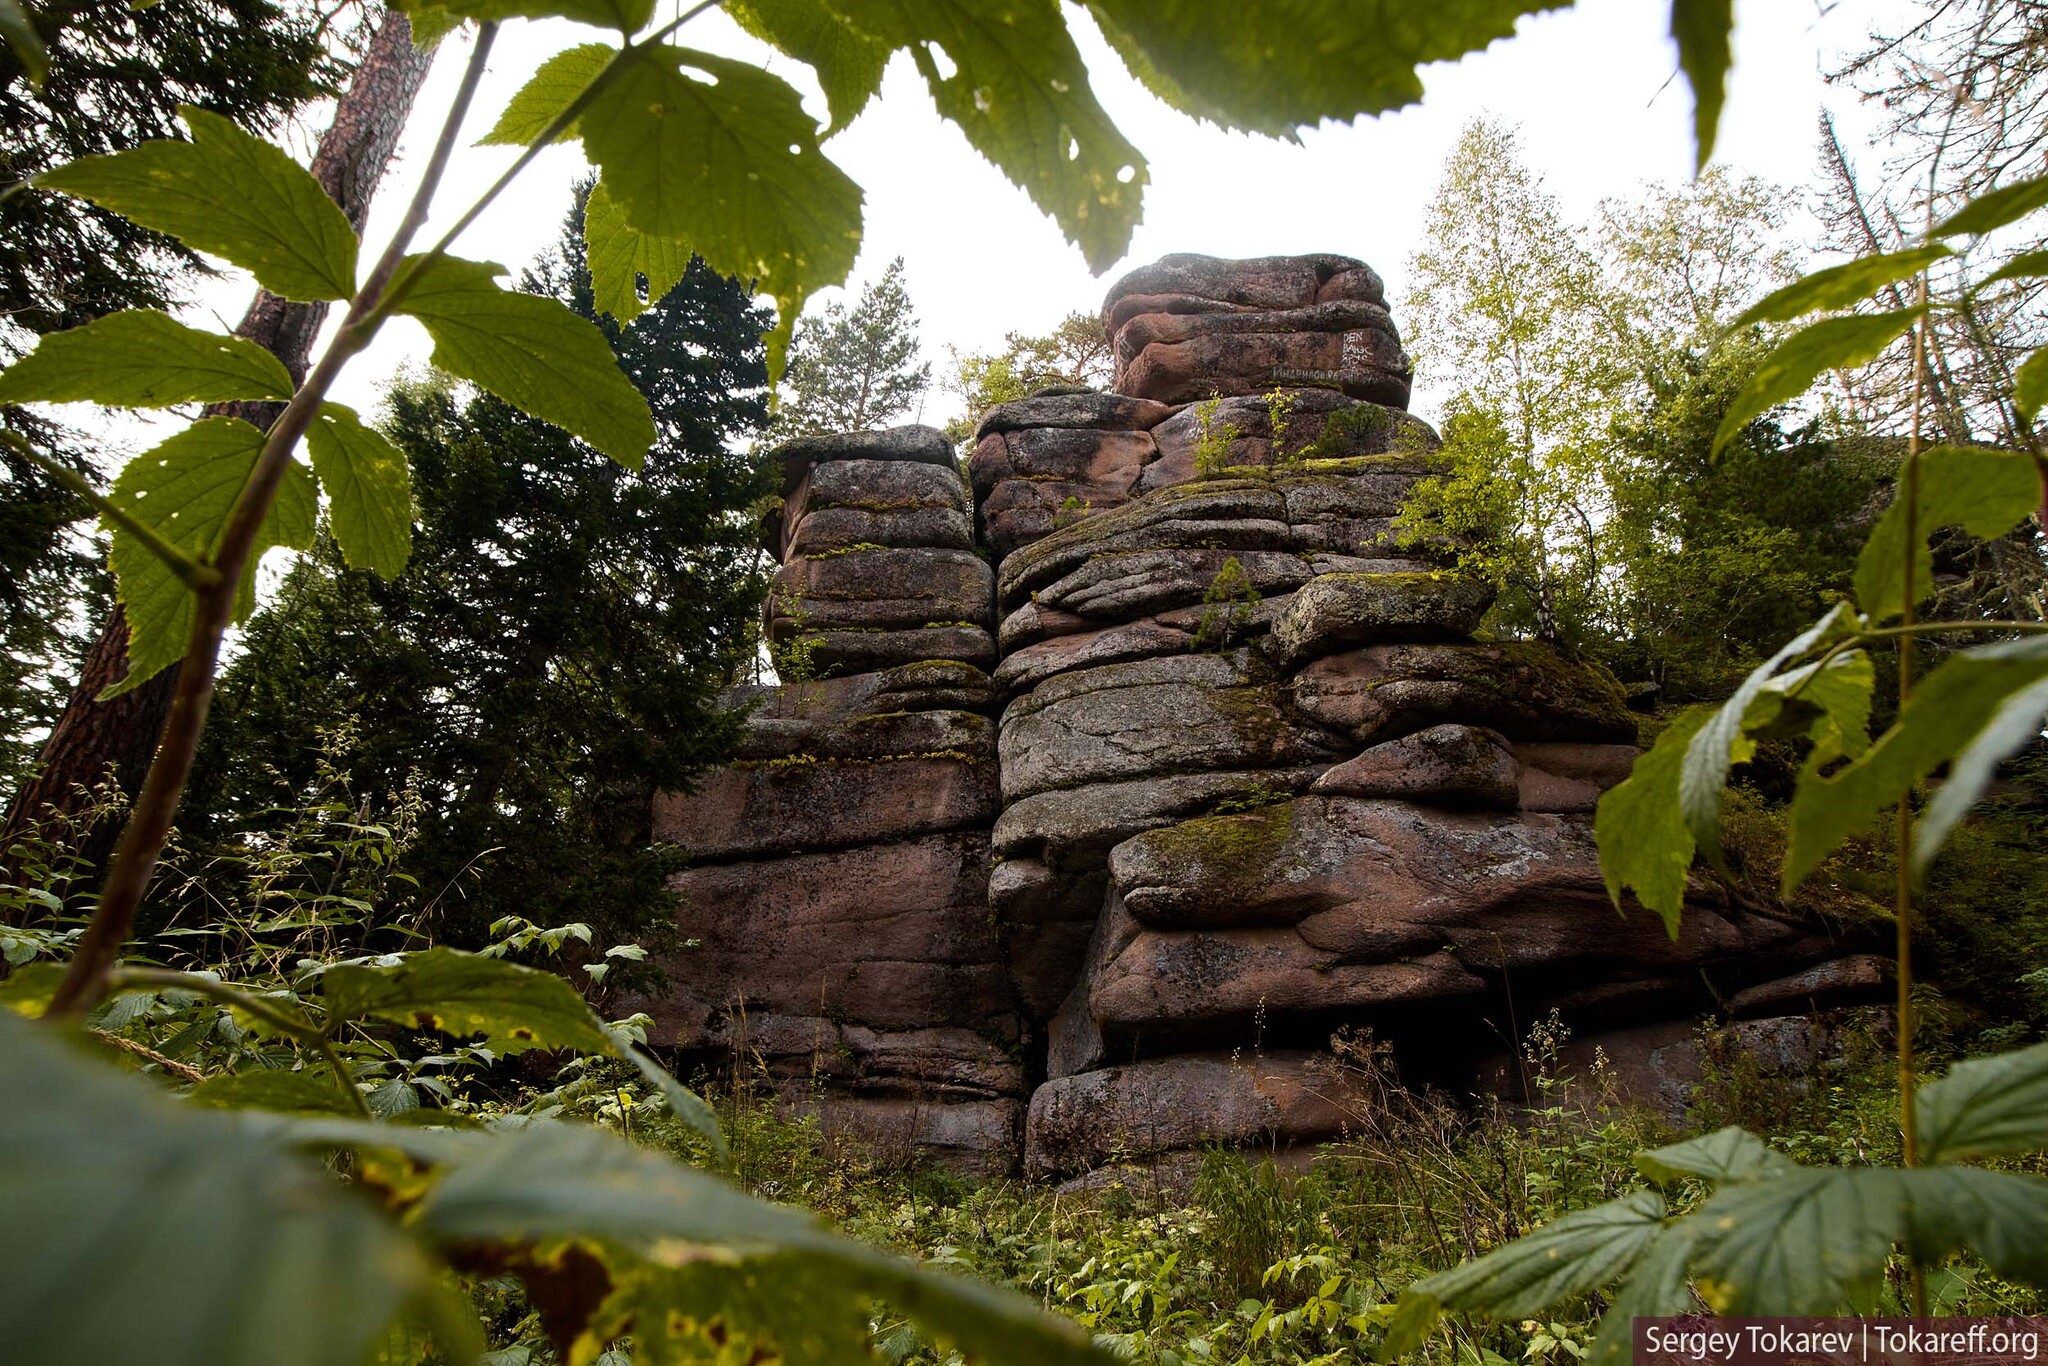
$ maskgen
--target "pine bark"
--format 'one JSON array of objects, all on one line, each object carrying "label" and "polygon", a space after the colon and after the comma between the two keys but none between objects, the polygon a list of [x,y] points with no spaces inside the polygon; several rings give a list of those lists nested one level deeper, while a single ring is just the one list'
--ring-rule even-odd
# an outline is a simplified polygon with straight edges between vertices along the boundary
[{"label": "pine bark", "polygon": [[[125,676],[128,638],[125,619],[118,606],[108,615],[82,667],[80,680],[42,750],[36,772],[23,784],[0,826],[0,882],[18,881],[20,869],[12,848],[35,829],[60,817],[77,817],[91,788],[110,777],[131,800],[139,790],[167,721],[179,671],[175,665],[120,696],[100,702],[98,694]],[[415,48],[406,15],[388,9],[337,106],[333,123],[321,137],[309,171],[339,206],[359,236],[430,65],[433,53]],[[330,304],[292,302],[259,290],[235,334],[264,346],[282,361],[296,383],[304,380],[315,340]],[[76,850],[93,870],[88,879],[95,886],[117,843],[121,822],[107,820],[85,833]],[[266,430],[282,409],[278,403],[236,403],[208,410],[241,417]]]}]

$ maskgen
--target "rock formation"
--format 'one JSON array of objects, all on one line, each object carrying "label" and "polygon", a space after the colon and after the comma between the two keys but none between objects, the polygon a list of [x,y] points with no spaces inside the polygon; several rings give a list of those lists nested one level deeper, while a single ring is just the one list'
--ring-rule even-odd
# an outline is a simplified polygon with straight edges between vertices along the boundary
[{"label": "rock formation", "polygon": [[673,994],[647,1002],[665,1041],[697,1050],[743,1049],[829,1124],[918,1144],[970,1164],[1065,1176],[1111,1159],[1209,1142],[1307,1142],[1340,1135],[1362,1104],[1327,1048],[1334,1030],[1370,1027],[1414,1077],[1463,1088],[1498,1084],[1520,1029],[1555,1009],[1582,1035],[1662,1041],[1720,1003],[1783,1019],[1882,987],[1881,974],[1810,927],[1698,881],[1676,940],[1641,907],[1616,915],[1599,874],[1589,813],[1634,761],[1636,722],[1613,678],[1535,643],[1476,639],[1490,593],[1449,570],[1448,546],[1396,519],[1436,448],[1435,433],[1405,412],[1409,370],[1376,273],[1353,259],[1321,255],[1232,262],[1177,255],[1125,277],[1104,304],[1118,362],[1115,393],[1054,391],[995,408],[982,418],[964,482],[941,435],[922,426],[799,441],[779,450],[785,502],[768,535],[781,563],[767,609],[767,633],[798,680],[734,695],[753,710],[740,762],[656,806],[656,834],[695,856],[675,883],[688,950],[667,963]]}]

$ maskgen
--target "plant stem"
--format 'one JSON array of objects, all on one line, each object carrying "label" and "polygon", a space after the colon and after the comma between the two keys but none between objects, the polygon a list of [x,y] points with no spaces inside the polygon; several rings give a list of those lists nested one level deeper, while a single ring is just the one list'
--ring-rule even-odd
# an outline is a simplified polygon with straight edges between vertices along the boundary
[{"label": "plant stem", "polygon": [[102,998],[171,830],[213,698],[222,636],[231,621],[238,587],[259,530],[298,443],[344,365],[367,344],[374,330],[362,327],[424,220],[479,84],[497,30],[494,23],[482,24],[461,84],[405,220],[352,303],[348,316],[316,368],[271,426],[253,472],[231,512],[212,566],[221,580],[197,594],[193,624],[163,739],[130,816],[97,909],[49,1006],[49,1018],[79,1018]]},{"label": "plant stem", "polygon": [[[1911,945],[1911,787],[1899,796],[1896,813],[1894,914],[1896,935],[1896,1039],[1903,1164],[1908,1170],[1918,1166]],[[1912,422],[1902,492],[1905,508],[1902,531],[1904,537],[1902,615],[1897,639],[1899,648],[1897,698],[1901,714],[1910,700],[1914,660],[1916,591],[1914,563],[1922,534],[1918,519],[1921,476],[1922,414],[1925,386],[1928,279],[1924,272],[1919,281],[1920,316],[1914,331],[1914,380]],[[1925,1316],[1925,1274],[1916,1262],[1910,1271],[1913,1314]]]},{"label": "plant stem", "polygon": [[0,431],[0,438],[64,487],[85,501],[105,518],[133,536],[155,555],[189,588],[196,592],[203,591],[219,583],[222,578],[218,570],[191,558],[152,528],[99,492],[78,472],[43,453],[15,433]]},{"label": "plant stem", "polygon": [[275,1003],[210,977],[152,968],[125,968],[112,971],[106,979],[109,991],[131,988],[183,991],[207,997],[258,1018],[319,1052],[336,1077],[342,1089],[362,1118],[375,1119],[352,1076],[324,1032],[305,1017],[278,1007]]}]

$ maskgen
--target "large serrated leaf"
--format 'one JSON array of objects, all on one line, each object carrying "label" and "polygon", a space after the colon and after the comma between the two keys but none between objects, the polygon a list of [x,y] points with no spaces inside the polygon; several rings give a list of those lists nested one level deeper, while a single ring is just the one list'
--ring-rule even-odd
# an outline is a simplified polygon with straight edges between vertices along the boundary
[{"label": "large serrated leaf", "polygon": [[1919,1088],[1915,1113],[1921,1159],[1930,1164],[1969,1158],[2048,1150],[2048,1042],[2022,1050],[1958,1063],[1945,1076]]},{"label": "large serrated leaf", "polygon": [[[192,558],[209,560],[262,449],[264,434],[240,418],[206,418],[129,461],[117,476],[109,497]],[[183,656],[196,614],[192,592],[141,542],[117,526],[110,528],[110,560],[129,633],[127,674],[101,694],[105,698],[128,691]],[[243,621],[253,609],[256,567],[265,551],[277,545],[301,550],[312,545],[318,501],[312,476],[303,465],[288,464],[277,495],[260,528],[238,587],[234,619]]]},{"label": "large serrated leaf", "polygon": [[1264,0],[1256,4],[1221,5],[1199,0],[1091,0],[1088,7],[1109,41],[1137,77],[1158,97],[1184,113],[1230,127],[1291,139],[1298,127],[1396,110],[1423,98],[1419,67],[1433,62],[1452,61],[1513,33],[1518,17],[1564,6],[1570,0],[1476,0],[1423,6],[1396,0]]},{"label": "large serrated leaf", "polygon": [[630,468],[638,468],[656,435],[648,404],[623,373],[601,331],[557,300],[499,288],[494,280],[505,272],[501,266],[449,257],[409,257],[391,286],[400,299],[396,310],[419,319],[434,342],[433,365],[471,381],[531,415],[561,427]]},{"label": "large serrated leaf", "polygon": [[[478,140],[478,145],[530,146],[589,86],[617,54],[617,49],[603,44],[585,44],[562,51],[544,62],[512,98],[491,130]],[[556,135],[558,141],[576,137],[573,126]]]},{"label": "large serrated leaf", "polygon": [[305,301],[346,299],[354,295],[358,242],[345,216],[316,180],[278,147],[242,131],[226,118],[186,105],[180,112],[193,134],[192,143],[158,140],[115,154],[81,159],[36,177],[38,185],[75,194],[248,270],[262,287],[286,299]]},{"label": "large serrated leaf", "polygon": [[432,1292],[432,1272],[415,1242],[363,1201],[350,1198],[318,1167],[253,1136],[228,1116],[176,1105],[146,1081],[114,1071],[64,1047],[53,1030],[0,1012],[0,1090],[8,1099],[0,1136],[0,1322],[6,1325],[6,1355],[22,1362],[150,1362],[154,1366],[360,1366],[407,1302]]},{"label": "large serrated leaf", "polygon": [[1688,872],[1697,846],[1681,812],[1678,796],[1679,780],[1690,739],[1713,714],[1707,707],[1694,707],[1671,720],[1650,751],[1638,757],[1629,778],[1603,795],[1596,808],[1595,831],[1603,877],[1614,905],[1621,910],[1624,889],[1632,889],[1643,905],[1659,914],[1672,937],[1676,939]]},{"label": "large serrated leaf", "polygon": [[1872,296],[1880,287],[1917,274],[1937,260],[1953,255],[1951,249],[1939,243],[1893,253],[1861,257],[1850,262],[1809,274],[1769,294],[1737,318],[1734,327],[1768,321],[1789,321],[1810,313],[1845,309]]},{"label": "large serrated leaf", "polygon": [[858,116],[879,88],[892,49],[841,19],[815,0],[728,0],[724,11],[746,31],[812,68],[826,97],[831,119],[825,137],[842,130]]},{"label": "large serrated leaf", "polygon": [[[1142,213],[1143,190],[1148,178],[1145,161],[1098,105],[1056,0],[840,0],[857,25],[892,47],[909,48],[941,114],[961,127],[969,142],[1058,223],[1068,240],[1080,248],[1091,269],[1100,274],[1123,256]],[[932,49],[941,49],[952,70],[942,69]],[[1260,59],[1271,60],[1280,49],[1263,48]],[[1217,10],[1203,7],[1211,17],[1210,43]]]},{"label": "large serrated leaf", "polygon": [[[594,307],[627,324],[655,305],[686,275],[693,254],[686,242],[633,230],[625,221],[602,182],[594,187],[586,203],[584,229]],[[639,278],[645,276],[649,288],[645,301],[640,297]]]},{"label": "large serrated leaf", "polygon": [[778,324],[769,337],[770,375],[778,375],[795,319],[813,291],[845,281],[859,252],[862,191],[818,150],[817,127],[788,83],[751,65],[706,53],[666,46],[638,49],[579,120],[587,155],[602,169],[602,186],[629,226],[636,231],[685,242],[715,270],[748,281],[777,300]]},{"label": "large serrated leaf", "polygon": [[1989,727],[2009,699],[2048,680],[2048,638],[2038,636],[1974,648],[1951,657],[1918,686],[1893,726],[1861,757],[1829,775],[1803,774],[1791,806],[1789,843],[1783,871],[1783,886],[1788,895],[1829,852],[1941,765],[1956,757]]},{"label": "large serrated leaf", "polygon": [[1691,1177],[1703,1180],[1712,1185],[1780,1176],[1799,1170],[1799,1165],[1739,1126],[1728,1126],[1714,1132],[1684,1142],[1638,1153],[1634,1164],[1650,1179],[1666,1186]]},{"label": "large serrated leaf", "polygon": [[1496,1317],[1522,1319],[1571,1296],[1599,1288],[1624,1274],[1665,1228],[1666,1203],[1656,1191],[1644,1190],[1565,1216],[1479,1258],[1415,1283],[1404,1295],[1448,1309],[1480,1311]]},{"label": "large serrated leaf", "polygon": [[[2033,460],[2026,452],[1943,445],[1921,452],[1917,525],[1918,539],[1912,549],[1916,597],[1925,598],[1933,588],[1933,563],[1926,539],[1942,527],[1956,526],[1983,540],[2003,534],[2033,512],[2041,493]],[[1897,487],[1900,492],[1872,530],[1858,557],[1854,580],[1859,605],[1874,624],[1899,614],[1903,609],[1907,478],[1903,466]]]},{"label": "large serrated leaf", "polygon": [[382,434],[365,425],[351,408],[325,401],[308,428],[306,437],[312,466],[330,501],[330,522],[335,539],[350,566],[372,570],[389,581],[405,568],[411,549],[412,505],[409,464],[405,455]]},{"label": "large serrated leaf", "polygon": [[[1727,776],[1735,763],[1749,758],[1750,744],[1747,738],[1752,706],[1767,689],[1771,689],[1782,665],[1853,629],[1854,613],[1840,603],[1820,620],[1786,644],[1749,674],[1730,697],[1691,738],[1679,778],[1679,803],[1687,826],[1702,853],[1719,867],[1721,863],[1720,816]],[[1762,719],[1775,719],[1777,707],[1770,707]]]},{"label": "large serrated leaf", "polygon": [[1899,1172],[1907,1203],[1907,1228],[1902,1240],[1911,1259],[1923,1267],[1937,1267],[1957,1253],[1975,1253],[1999,1278],[2048,1288],[2048,1181],[2029,1175],[1945,1165]]},{"label": "large serrated leaf", "polygon": [[1692,1312],[1696,1307],[1686,1274],[1698,1231],[1693,1220],[1684,1220],[1665,1228],[1639,1257],[1603,1316],[1594,1340],[1583,1360],[1584,1366],[1629,1366],[1633,1359],[1633,1320],[1639,1317],[1668,1317]]},{"label": "large serrated leaf", "polygon": [[288,372],[273,354],[254,342],[191,328],[156,310],[130,310],[107,315],[83,326],[43,336],[35,350],[0,375],[0,403],[79,401],[138,408],[158,408],[191,402],[206,403],[289,398],[294,387]]},{"label": "large serrated leaf", "polygon": [[1713,447],[1717,453],[1758,416],[1803,394],[1820,375],[1829,371],[1857,367],[1873,360],[1911,327],[1921,313],[1917,308],[1882,313],[1860,314],[1823,320],[1794,333],[1765,355],[1754,374],[1732,400],[1717,433]]},{"label": "large serrated leaf", "polygon": [[381,967],[346,963],[329,968],[321,977],[323,998],[336,1018],[373,1017],[435,1030],[460,1038],[481,1034],[500,1052],[513,1053],[532,1048],[566,1048],[606,1057],[617,1051],[614,1039],[572,986],[556,974],[490,957],[439,947],[404,956],[397,964]]},{"label": "large serrated leaf", "polygon": [[1704,169],[1712,154],[1725,95],[1727,73],[1732,65],[1733,0],[1671,0],[1670,33],[1677,48],[1680,66],[1693,92],[1696,169]]},{"label": "large serrated leaf", "polygon": [[1894,1245],[1906,1231],[1906,1196],[1895,1169],[1803,1169],[1767,1180],[1730,1183],[1692,1216],[1701,1237],[1692,1262],[1702,1293],[1717,1313],[1740,1315],[1824,1314],[1867,1307]]}]

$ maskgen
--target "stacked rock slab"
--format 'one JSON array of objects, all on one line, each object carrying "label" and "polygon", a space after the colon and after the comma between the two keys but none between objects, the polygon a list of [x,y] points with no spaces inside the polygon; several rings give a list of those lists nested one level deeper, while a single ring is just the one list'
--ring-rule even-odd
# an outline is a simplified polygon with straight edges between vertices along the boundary
[{"label": "stacked rock slab", "polygon": [[679,931],[696,945],[666,962],[672,993],[640,1004],[656,1018],[659,1037],[708,1059],[730,1054],[764,1065],[791,1103],[820,1112],[826,1128],[930,1150],[965,1166],[1002,1170],[1013,1164],[1025,1090],[1016,1019],[987,910],[988,835],[1000,807],[989,682],[992,573],[974,547],[969,499],[946,440],[932,428],[912,427],[795,442],[778,450],[785,500],[768,533],[781,561],[766,608],[768,633],[786,667],[813,677],[732,691],[728,704],[751,710],[737,764],[709,775],[694,794],[657,797],[653,834],[690,852],[692,865],[676,877]]},{"label": "stacked rock slab", "polygon": [[993,1133],[1030,1080],[1022,1161],[1044,1177],[1200,1143],[1309,1142],[1340,1136],[1363,1105],[1329,1048],[1336,1031],[1366,1029],[1393,1045],[1408,1076],[1471,1088],[1499,1070],[1489,1059],[1554,1008],[1579,1032],[1669,1030],[1744,994],[1787,1018],[1867,988],[1872,971],[1822,968],[1839,954],[1818,931],[1697,884],[1676,938],[1640,907],[1618,917],[1607,900],[1590,831],[1593,805],[1633,764],[1637,727],[1612,676],[1534,643],[1476,639],[1490,593],[1449,570],[1451,547],[1398,520],[1411,489],[1433,467],[1436,435],[1406,412],[1409,367],[1372,270],[1334,255],[1233,262],[1177,255],[1124,278],[1104,305],[1117,359],[1117,393],[1047,392],[986,413],[969,462],[972,507],[922,428],[787,447],[772,632],[840,679],[762,693],[744,764],[665,808],[672,837],[715,861],[683,875],[685,928],[707,946],[673,968],[698,1046],[730,1040],[733,993],[772,1007],[777,1030],[837,1028],[836,1095],[909,1095],[908,1037],[933,1057],[915,1083],[933,1108],[985,1106],[957,1129]]}]

